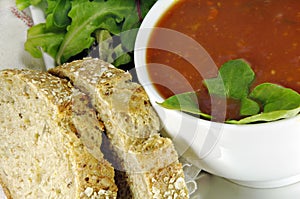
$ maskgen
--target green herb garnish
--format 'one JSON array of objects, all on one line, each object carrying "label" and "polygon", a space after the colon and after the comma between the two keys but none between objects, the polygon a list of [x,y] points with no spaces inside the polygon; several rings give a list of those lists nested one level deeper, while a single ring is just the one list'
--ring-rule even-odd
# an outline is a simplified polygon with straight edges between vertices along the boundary
[{"label": "green herb garnish", "polygon": [[[228,119],[225,123],[240,124],[244,124],[258,122],[267,122],[292,117],[300,113],[300,94],[293,90],[271,83],[264,83],[257,86],[251,91],[250,90],[252,84],[255,78],[255,75],[250,66],[245,60],[241,59],[232,60],[223,64],[219,71],[218,76],[214,78],[204,80],[203,83],[207,88],[210,95],[214,95],[226,98],[230,98],[241,101],[240,116],[248,116],[237,121],[237,120]],[[196,97],[196,92],[188,92],[177,95],[175,95],[167,99],[162,103],[157,103],[165,108],[179,110],[189,113],[199,115],[208,119],[212,117],[202,113],[195,101],[198,99],[192,99],[191,96]]]},{"label": "green herb garnish", "polygon": [[289,110],[281,110],[269,112],[265,113],[265,112],[251,116],[245,118],[237,121],[238,120],[230,120],[226,121],[226,123],[237,124],[247,124],[257,122],[269,122],[287,118],[290,118],[295,116],[299,114],[300,110],[300,105],[298,108]]},{"label": "green herb garnish", "polygon": [[289,110],[297,108],[300,106],[300,94],[295,91],[291,89],[285,88],[275,84],[268,83],[264,83],[255,87],[253,91],[251,92],[249,96],[254,99],[258,101],[262,104],[263,108],[263,112],[269,112],[283,110]]},{"label": "green herb garnish", "polygon": [[241,59],[236,59],[238,60],[233,60],[229,61],[222,66],[219,70],[219,74],[216,78],[206,79],[205,78],[204,83],[208,89],[210,94],[221,96],[228,97],[235,99],[242,99],[248,96],[249,88],[254,80],[255,79],[255,75],[248,63]]},{"label": "green herb garnish", "polygon": [[[141,18],[145,16],[156,0],[96,0],[92,1],[84,0],[22,0],[16,0],[17,8],[24,9],[30,5],[45,5],[46,23],[36,25],[29,29],[25,45],[25,49],[34,57],[38,58],[42,57],[41,49],[53,57],[58,65],[68,61],[72,57],[77,55],[90,48],[95,43],[98,31],[103,30],[108,31],[111,36],[118,37],[120,42],[121,46],[114,44],[111,48],[114,59],[116,65],[128,64],[132,59],[128,52],[132,52],[137,31],[141,23]],[[101,42],[107,42],[102,40]],[[115,60],[120,57],[120,59]]]},{"label": "green herb garnish", "polygon": [[211,116],[207,114],[201,112],[198,107],[197,102],[197,94],[194,92],[188,92],[186,93],[180,94],[172,96],[164,101],[164,102],[158,104],[165,108],[174,110],[178,110],[202,116],[208,119],[211,119]]},{"label": "green herb garnish", "polygon": [[251,115],[259,113],[260,108],[258,104],[254,101],[248,98],[249,92],[250,87],[255,78],[255,74],[248,63],[242,59],[238,59],[229,61],[222,66],[219,70],[219,74],[216,78],[206,79],[205,78],[204,83],[208,89],[208,90],[211,95],[215,95],[235,99],[241,101],[241,106],[240,115]]}]

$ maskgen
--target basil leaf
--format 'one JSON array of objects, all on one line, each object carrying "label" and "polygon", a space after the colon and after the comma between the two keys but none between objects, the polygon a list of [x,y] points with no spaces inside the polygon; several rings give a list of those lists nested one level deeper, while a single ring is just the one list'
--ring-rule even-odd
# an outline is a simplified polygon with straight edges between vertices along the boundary
[{"label": "basil leaf", "polygon": [[207,114],[201,112],[197,104],[198,104],[197,101],[198,100],[197,95],[195,92],[185,92],[187,93],[178,94],[170,97],[163,102],[161,103],[156,103],[163,107],[169,109],[173,110],[177,110],[189,113],[200,115],[208,119],[211,119],[211,116]]},{"label": "basil leaf", "polygon": [[250,93],[250,97],[262,103],[263,108],[263,112],[269,112],[281,110],[289,110],[297,108],[300,106],[300,94],[295,91],[291,89],[285,88],[275,84],[268,83],[264,83],[255,87],[254,90]]},{"label": "basil leaf", "polygon": [[260,112],[260,108],[259,104],[255,101],[248,98],[243,98],[241,101],[241,107],[240,112],[241,116],[246,116],[258,114]]},{"label": "basil leaf", "polygon": [[[229,119],[226,123],[239,124],[244,124],[258,122],[267,122],[296,116],[300,110],[300,95],[294,90],[282,87],[278,85],[269,83],[264,83],[255,87],[249,95],[249,89],[255,77],[255,75],[248,63],[241,59],[240,59],[227,62],[220,68],[218,77],[204,80],[204,83],[207,87],[210,94],[230,98],[241,100],[241,107],[240,112],[241,116],[249,116],[238,121]],[[169,98],[162,103],[159,104],[165,108],[179,110],[190,113],[204,116],[206,118],[211,119],[212,117],[201,112],[198,107],[197,102],[196,94],[192,92],[188,92],[173,96]]]},{"label": "basil leaf", "polygon": [[229,61],[222,65],[216,78],[208,79],[204,79],[204,83],[208,89],[209,93],[212,94],[221,96],[240,100],[248,96],[250,86],[255,78],[255,75],[249,64],[245,60],[241,59],[236,59],[238,60],[233,60]]},{"label": "basil leaf", "polygon": [[271,112],[263,113],[262,113],[248,117],[245,118],[238,121],[236,120],[230,120],[226,121],[226,123],[235,124],[247,124],[257,122],[269,122],[293,117],[299,114],[300,112],[300,105],[299,107],[294,109],[288,110],[279,110]]}]

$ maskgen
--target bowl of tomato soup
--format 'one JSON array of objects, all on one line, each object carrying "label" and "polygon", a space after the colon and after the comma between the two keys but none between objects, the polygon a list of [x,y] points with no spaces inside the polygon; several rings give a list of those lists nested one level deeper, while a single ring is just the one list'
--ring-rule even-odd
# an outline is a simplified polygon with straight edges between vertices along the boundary
[{"label": "bowl of tomato soup", "polygon": [[[173,140],[178,151],[182,155],[192,163],[202,169],[213,174],[224,177],[243,185],[254,187],[278,187],[300,181],[300,120],[298,98],[300,87],[300,2],[295,0],[261,1],[239,0],[213,1],[201,0],[159,0],[148,13],[143,22],[138,33],[135,48],[135,65],[138,78],[149,96],[150,100],[162,121],[164,130]],[[182,101],[183,111],[172,109],[174,101],[169,102],[169,109],[159,105],[168,98],[189,92],[193,92],[193,98],[196,102],[196,106],[189,105],[191,97],[187,102],[185,96]],[[252,105],[252,96],[258,96],[266,99],[264,103],[257,103],[255,111],[249,110]],[[251,70],[245,66],[245,70],[240,67],[228,69],[228,65],[235,65],[234,60],[250,66]],[[259,90],[258,87],[283,88],[289,91],[278,94],[271,89]],[[277,110],[275,105],[281,103],[271,98],[276,98],[286,100],[282,106],[284,110]],[[286,110],[290,103],[288,93],[293,93],[293,111]],[[254,120],[261,117],[261,113],[270,107],[274,108],[274,112],[263,114],[263,120]],[[234,97],[227,97],[216,95],[220,89]],[[194,110],[200,109],[201,114],[187,113],[185,109]],[[224,78],[220,85],[215,82],[218,75]],[[284,117],[271,120],[284,112]],[[209,86],[212,81],[214,88],[214,93]],[[255,115],[248,120],[249,114]],[[235,121],[249,121],[244,123]]]}]

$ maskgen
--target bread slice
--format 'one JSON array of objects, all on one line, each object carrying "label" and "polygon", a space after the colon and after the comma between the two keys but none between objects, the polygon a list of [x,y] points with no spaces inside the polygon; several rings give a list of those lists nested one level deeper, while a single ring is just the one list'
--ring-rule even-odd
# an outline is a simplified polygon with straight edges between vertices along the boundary
[{"label": "bread slice", "polygon": [[[97,111],[99,119],[104,122],[106,130],[107,136],[114,151],[121,163],[120,170],[124,169],[127,177],[127,183],[133,198],[143,199],[158,198],[189,198],[184,178],[182,167],[178,160],[178,156],[171,140],[160,136],[159,131],[161,127],[159,119],[151,105],[148,98],[142,86],[131,81],[132,77],[129,73],[116,68],[112,65],[98,59],[86,58],[85,59],[71,62],[50,70],[49,72],[57,76],[70,80],[74,86],[84,92],[91,98],[91,102]],[[127,195],[119,194],[119,198],[128,198]]]},{"label": "bread slice", "polygon": [[48,73],[29,70],[2,70],[0,76],[0,179],[8,198],[87,198],[117,198],[117,188],[114,182],[114,170],[110,163],[104,159],[100,147],[102,140],[103,125],[97,119],[95,112],[90,106],[87,96],[77,90],[67,81],[51,75]]}]

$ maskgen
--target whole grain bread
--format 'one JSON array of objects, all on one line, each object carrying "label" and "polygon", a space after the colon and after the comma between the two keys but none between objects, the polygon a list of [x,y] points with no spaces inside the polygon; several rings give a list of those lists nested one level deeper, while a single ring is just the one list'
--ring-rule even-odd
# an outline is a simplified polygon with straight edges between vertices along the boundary
[{"label": "whole grain bread", "polygon": [[110,163],[104,159],[100,147],[102,139],[103,124],[97,119],[95,111],[91,108],[87,96],[77,90],[67,81],[54,76],[48,73],[29,70],[2,70],[0,76],[0,180],[8,198],[104,198],[116,198],[117,190],[114,180],[114,170]]},{"label": "whole grain bread", "polygon": [[125,174],[125,179],[130,190],[131,196],[125,191],[119,193],[118,197],[123,199],[126,198],[147,199],[162,198],[176,198],[181,199],[189,197],[183,174],[182,166],[179,162],[177,153],[171,140],[160,136],[159,132],[160,128],[160,121],[150,103],[147,95],[140,84],[132,82],[130,73],[124,71],[116,68],[112,65],[98,59],[86,58],[85,59],[71,62],[50,70],[49,72],[57,76],[68,80],[77,88],[88,95],[91,99],[91,103],[97,112],[99,120],[103,122],[106,129],[106,134],[114,153],[118,159],[119,164],[114,164],[115,167]]}]

